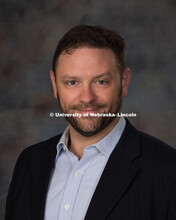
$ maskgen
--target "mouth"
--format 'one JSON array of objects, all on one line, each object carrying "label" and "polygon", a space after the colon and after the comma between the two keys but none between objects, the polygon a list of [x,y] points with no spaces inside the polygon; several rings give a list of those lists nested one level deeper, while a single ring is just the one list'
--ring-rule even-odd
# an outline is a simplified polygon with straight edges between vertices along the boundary
[{"label": "mouth", "polygon": [[89,113],[93,113],[97,112],[98,109],[82,109],[78,110],[78,112],[84,114]]},{"label": "mouth", "polygon": [[95,104],[97,105],[93,104],[95,105],[91,104],[93,105],[87,104],[82,105],[84,104],[80,105],[75,105],[71,107],[73,108],[69,109],[74,112],[76,112],[83,115],[84,114],[90,115],[92,113],[97,114],[95,113],[100,113],[105,112],[105,110],[107,107],[107,105],[103,104]]}]

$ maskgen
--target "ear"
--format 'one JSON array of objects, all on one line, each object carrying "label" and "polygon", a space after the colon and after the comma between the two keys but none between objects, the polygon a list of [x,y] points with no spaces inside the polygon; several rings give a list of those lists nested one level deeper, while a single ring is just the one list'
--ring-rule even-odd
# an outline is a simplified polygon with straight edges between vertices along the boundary
[{"label": "ear", "polygon": [[50,78],[52,83],[53,89],[53,93],[55,98],[57,99],[57,91],[56,78],[54,73],[51,69],[50,72]]},{"label": "ear", "polygon": [[127,94],[128,93],[128,89],[130,81],[131,76],[131,72],[129,68],[125,68],[125,69],[122,76],[122,95],[124,98]]}]

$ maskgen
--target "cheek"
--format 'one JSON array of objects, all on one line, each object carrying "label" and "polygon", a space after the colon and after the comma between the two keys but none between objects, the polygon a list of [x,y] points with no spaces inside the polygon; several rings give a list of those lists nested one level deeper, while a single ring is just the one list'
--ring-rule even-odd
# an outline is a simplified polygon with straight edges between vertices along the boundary
[{"label": "cheek", "polygon": [[108,98],[107,102],[109,106],[116,106],[118,102],[119,102],[121,98],[119,96],[119,92],[121,92],[116,90],[108,96]]},{"label": "cheek", "polygon": [[108,103],[110,104],[114,102],[116,102],[116,99],[117,101],[119,95],[120,89],[114,86],[108,89],[104,90],[103,90],[100,92],[98,96],[100,100],[101,98],[102,102],[103,100]]},{"label": "cheek", "polygon": [[113,101],[113,96],[111,92],[107,91],[101,91],[100,93],[96,94],[97,100],[97,102],[102,103],[104,103],[108,105],[112,105],[111,104]]},{"label": "cheek", "polygon": [[70,91],[61,87],[60,87],[59,91],[58,89],[59,97],[61,105],[67,105],[65,106],[70,105],[76,103],[76,100],[78,100],[77,95],[75,91]]}]

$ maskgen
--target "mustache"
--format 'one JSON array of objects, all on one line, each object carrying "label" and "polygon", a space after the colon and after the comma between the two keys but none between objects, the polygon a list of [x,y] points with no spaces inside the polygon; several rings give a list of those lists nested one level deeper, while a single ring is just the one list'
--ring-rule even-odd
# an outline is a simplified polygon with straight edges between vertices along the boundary
[{"label": "mustache", "polygon": [[81,103],[79,104],[75,104],[70,107],[71,110],[82,110],[89,109],[98,110],[98,109],[107,107],[107,105],[102,103]]}]

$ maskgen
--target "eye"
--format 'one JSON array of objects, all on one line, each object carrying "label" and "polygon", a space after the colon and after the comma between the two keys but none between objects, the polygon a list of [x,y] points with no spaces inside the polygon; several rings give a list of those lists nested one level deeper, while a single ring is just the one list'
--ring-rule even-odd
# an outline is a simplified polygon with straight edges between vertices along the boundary
[{"label": "eye", "polygon": [[97,84],[103,85],[109,83],[105,80],[99,80],[98,79]]},{"label": "eye", "polygon": [[71,81],[66,81],[66,84],[69,85],[74,85],[78,83],[74,80],[69,80]]}]

